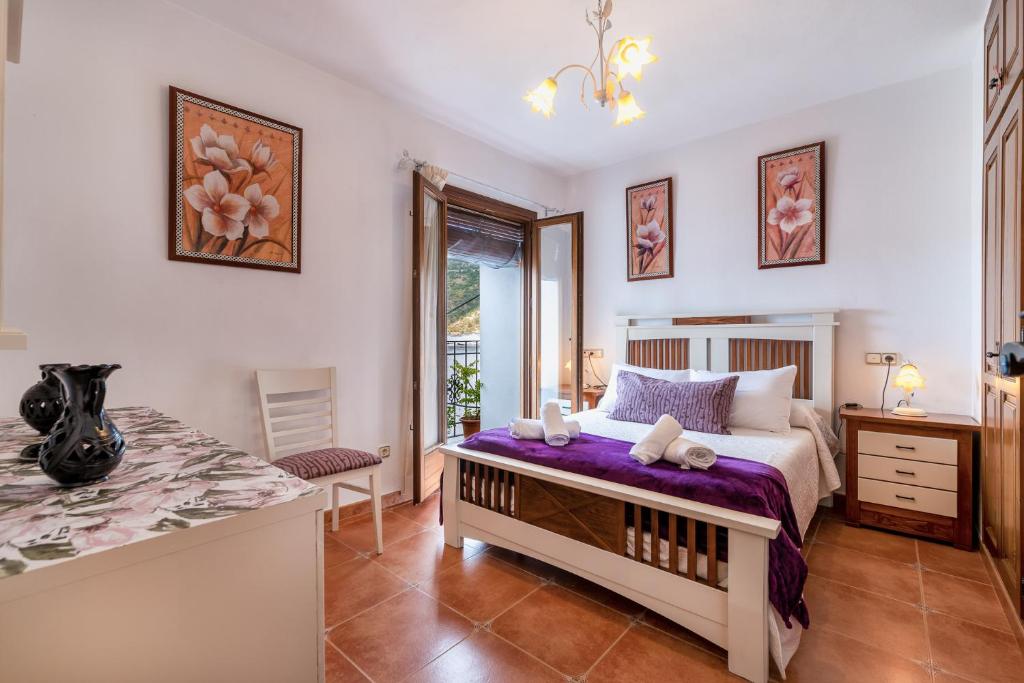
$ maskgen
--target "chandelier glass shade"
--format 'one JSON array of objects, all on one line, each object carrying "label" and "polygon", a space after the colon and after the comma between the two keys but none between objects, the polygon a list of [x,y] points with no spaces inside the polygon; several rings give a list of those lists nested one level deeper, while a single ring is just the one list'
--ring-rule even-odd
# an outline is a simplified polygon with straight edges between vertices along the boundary
[{"label": "chandelier glass shade", "polygon": [[602,107],[609,106],[617,109],[614,125],[629,124],[645,116],[645,112],[640,108],[631,92],[623,87],[622,83],[628,76],[638,81],[643,78],[643,67],[657,61],[657,57],[650,53],[649,48],[652,39],[648,37],[640,39],[628,36],[618,39],[606,53],[604,43],[605,34],[611,27],[612,0],[598,0],[596,11],[587,11],[585,17],[587,23],[595,32],[598,44],[597,53],[589,65],[571,64],[564,66],[525,95],[523,99],[531,105],[531,109],[549,118],[555,113],[554,102],[558,89],[558,79],[565,72],[574,69],[583,70],[583,77],[580,87],[580,101],[586,107],[586,91],[588,79],[593,89],[593,97]]}]

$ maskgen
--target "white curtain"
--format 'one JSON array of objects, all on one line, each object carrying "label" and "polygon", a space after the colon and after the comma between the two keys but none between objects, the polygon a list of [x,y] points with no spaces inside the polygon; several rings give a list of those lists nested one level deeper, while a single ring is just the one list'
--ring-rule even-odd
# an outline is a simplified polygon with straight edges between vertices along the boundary
[{"label": "white curtain", "polygon": [[420,301],[421,337],[420,341],[422,385],[420,389],[421,403],[421,446],[425,455],[429,450],[445,440],[446,434],[438,433],[441,420],[441,412],[445,410],[445,404],[440,400],[439,382],[444,382],[446,378],[439,377],[438,357],[439,339],[438,301],[439,293],[438,289],[440,262],[439,254],[440,242],[439,204],[435,198],[426,193],[423,202],[423,218],[424,226],[420,270]]}]

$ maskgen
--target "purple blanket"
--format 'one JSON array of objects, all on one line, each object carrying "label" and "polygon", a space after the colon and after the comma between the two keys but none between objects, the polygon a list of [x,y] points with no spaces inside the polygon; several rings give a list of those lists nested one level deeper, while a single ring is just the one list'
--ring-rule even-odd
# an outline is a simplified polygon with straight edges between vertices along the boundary
[{"label": "purple blanket", "polygon": [[709,470],[685,470],[664,461],[644,466],[628,455],[633,443],[587,434],[563,447],[552,447],[539,440],[514,440],[508,434],[507,429],[499,428],[481,432],[465,440],[461,445],[465,448],[512,458],[552,468],[778,520],[782,523],[779,536],[769,542],[769,593],[771,602],[789,627],[793,616],[806,629],[809,625],[809,616],[802,595],[807,572],[807,565],[800,551],[802,541],[785,479],[777,469],[762,463],[721,455]]}]

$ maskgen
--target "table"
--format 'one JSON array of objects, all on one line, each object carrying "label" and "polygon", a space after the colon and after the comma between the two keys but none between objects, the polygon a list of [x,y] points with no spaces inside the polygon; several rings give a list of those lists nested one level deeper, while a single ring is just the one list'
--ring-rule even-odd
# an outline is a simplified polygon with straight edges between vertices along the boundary
[{"label": "table", "polygon": [[327,501],[323,490],[149,408],[124,408],[107,411],[127,439],[125,459],[106,482],[78,488],[60,488],[35,465],[16,459],[22,447],[41,438],[17,418],[0,418],[0,657],[5,681],[166,681],[198,680],[323,681],[323,513]]}]

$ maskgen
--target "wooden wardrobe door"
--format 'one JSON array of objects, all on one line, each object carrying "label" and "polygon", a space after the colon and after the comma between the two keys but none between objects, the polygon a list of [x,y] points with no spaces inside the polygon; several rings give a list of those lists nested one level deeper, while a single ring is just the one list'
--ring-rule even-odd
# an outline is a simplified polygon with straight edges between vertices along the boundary
[{"label": "wooden wardrobe door", "polygon": [[985,149],[985,162],[983,180],[984,185],[983,194],[984,203],[983,212],[983,266],[984,270],[983,295],[983,330],[984,372],[993,375],[997,373],[997,362],[996,355],[1000,349],[1001,307],[1000,291],[1001,287],[1001,258],[1000,247],[1002,236],[1000,198],[1000,145],[994,141]]},{"label": "wooden wardrobe door", "polygon": [[1020,517],[1020,416],[1017,397],[1004,391],[1001,395],[1000,416],[1000,429],[1002,437],[1001,460],[1001,484],[1000,499],[1002,524],[999,555],[996,559],[996,565],[1015,605],[1020,609],[1021,590],[1020,537],[1021,532]]},{"label": "wooden wardrobe door", "polygon": [[1001,483],[1000,404],[1000,391],[987,381],[984,386],[982,411],[983,415],[982,428],[982,453],[981,478],[982,514],[982,542],[985,543],[993,557],[997,557],[999,553],[1002,526],[1001,513]]},{"label": "wooden wardrobe door", "polygon": [[996,0],[990,7],[989,15],[986,21],[984,38],[985,42],[985,69],[983,83],[985,90],[985,138],[987,138],[997,122],[1000,105],[1002,62],[1002,7],[1001,0]]},{"label": "wooden wardrobe door", "polygon": [[1022,64],[1022,45],[1024,26],[1021,13],[1023,0],[1000,0],[996,4],[1001,3],[1001,13],[1002,35],[1001,41],[1002,61],[1002,89],[1006,94],[1011,92],[1021,72]]}]

